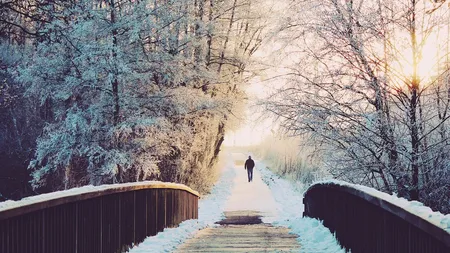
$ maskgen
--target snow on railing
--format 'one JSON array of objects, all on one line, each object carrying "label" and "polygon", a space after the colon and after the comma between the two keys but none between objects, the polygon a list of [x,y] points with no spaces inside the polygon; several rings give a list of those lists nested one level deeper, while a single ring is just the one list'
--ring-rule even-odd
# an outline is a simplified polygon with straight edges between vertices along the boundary
[{"label": "snow on railing", "polygon": [[2,213],[21,207],[29,206],[47,201],[53,201],[57,202],[67,198],[70,201],[75,201],[78,199],[84,199],[87,195],[91,195],[95,194],[104,195],[126,191],[130,188],[137,190],[137,189],[156,188],[179,189],[187,191],[199,197],[199,193],[184,185],[175,183],[171,183],[156,181],[142,181],[140,182],[114,184],[107,184],[98,186],[88,185],[71,189],[53,192],[27,197],[17,201],[11,200],[0,202],[0,220],[2,217]]},{"label": "snow on railing", "polygon": [[44,253],[97,252],[101,253],[120,252],[132,245],[142,242],[148,236],[153,235],[167,227],[177,226],[183,220],[198,218],[198,193],[186,186],[179,184],[148,181],[142,182],[96,186],[88,186],[29,197],[18,201],[10,201],[0,202],[0,252],[17,253],[27,252]]},{"label": "snow on railing", "polygon": [[372,188],[336,180],[326,180],[314,184],[305,192],[304,197],[305,211],[303,215],[323,220],[325,226],[329,227],[331,231],[335,232],[336,236],[343,246],[352,250],[353,253],[358,252],[450,252],[450,215],[445,215],[439,212],[435,212],[418,201],[411,201],[381,192]]},{"label": "snow on railing", "polygon": [[407,211],[441,228],[446,231],[450,234],[450,214],[445,215],[439,212],[433,211],[430,207],[426,206],[422,203],[417,201],[410,201],[404,198],[402,198],[383,192],[376,190],[376,189],[361,185],[349,183],[344,181],[336,180],[326,180],[317,182],[312,185],[324,185],[328,184],[335,185],[339,185],[348,187],[353,188],[380,199],[382,199]]}]

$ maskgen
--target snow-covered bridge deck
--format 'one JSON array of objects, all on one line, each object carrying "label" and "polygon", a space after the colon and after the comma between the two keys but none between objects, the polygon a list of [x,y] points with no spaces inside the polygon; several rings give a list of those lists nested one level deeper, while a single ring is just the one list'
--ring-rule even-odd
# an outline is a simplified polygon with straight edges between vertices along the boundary
[{"label": "snow-covered bridge deck", "polygon": [[[198,232],[193,238],[189,239],[174,251],[179,253],[186,252],[298,252],[300,248],[298,240],[298,235],[293,234],[288,228],[271,224],[277,218],[277,205],[271,191],[267,185],[262,181],[259,173],[255,173],[252,183],[247,181],[247,174],[244,168],[244,162],[246,158],[243,154],[235,154],[231,157],[233,161],[231,170],[232,169],[235,175],[232,190],[224,205],[224,217],[213,226],[209,227]],[[298,208],[298,215],[301,215],[302,210]]]},{"label": "snow-covered bridge deck", "polygon": [[297,240],[297,235],[290,233],[289,229],[285,227],[274,226],[267,223],[262,223],[260,213],[252,211],[235,211],[233,212],[225,212],[225,219],[219,222],[220,226],[210,227],[199,231],[193,238],[189,239],[176,250],[177,253],[190,252],[299,252],[300,246]]},{"label": "snow-covered bridge deck", "polygon": [[[334,252],[345,252],[329,229],[317,220],[303,216],[305,202],[308,216],[319,217],[337,233],[337,237],[348,247],[353,245],[352,252],[380,252],[384,253],[395,252],[450,252],[450,215],[445,216],[412,202],[382,193],[370,188],[333,181],[317,185],[313,189],[322,189],[322,194],[312,190],[304,200],[302,189],[296,189],[295,185],[271,173],[262,162],[257,162],[253,182],[247,182],[247,176],[242,163],[247,157],[243,154],[233,153],[227,158],[230,162],[224,169],[222,179],[214,192],[208,197],[200,201],[199,223],[183,223],[180,229],[169,229],[155,237],[148,240],[131,250],[132,252],[286,252],[320,253]],[[332,189],[330,193],[321,188],[334,189],[328,185],[348,189],[348,198],[336,194]],[[392,202],[389,207],[397,206],[396,214],[388,215],[383,208],[376,211],[378,202],[386,207]],[[244,224],[247,223],[258,223],[254,215],[261,216],[263,224]],[[356,200],[350,199],[354,192],[360,193],[360,198]],[[431,230],[422,231],[423,226],[432,226]],[[407,215],[415,218],[411,220],[404,220]],[[391,224],[382,225],[386,220]],[[322,216],[325,212],[329,216]]]},{"label": "snow-covered bridge deck", "polygon": [[252,183],[247,181],[247,173],[244,168],[244,162],[247,156],[240,153],[232,153],[225,157],[221,157],[229,162],[223,169],[221,178],[211,194],[200,200],[198,221],[189,221],[182,223],[179,228],[168,229],[154,237],[148,239],[131,250],[130,253],[169,252],[306,252],[320,253],[325,252],[344,252],[328,229],[322,226],[320,222],[314,219],[303,218],[302,192],[286,181],[280,179],[267,170],[264,164],[257,162]]},{"label": "snow-covered bridge deck", "polygon": [[[301,252],[306,253],[345,252],[327,227],[316,219],[303,217],[305,203],[307,216],[322,218],[325,224],[334,231],[342,244],[350,247],[355,240],[361,245],[375,245],[352,248],[352,252],[440,252],[445,253],[450,252],[450,215],[445,216],[431,211],[415,202],[409,202],[360,186],[331,182],[311,187],[303,200],[303,190],[271,173],[263,163],[257,162],[253,182],[247,182],[247,176],[243,166],[244,154],[234,153],[222,158],[229,162],[223,169],[220,179],[209,195],[202,197],[197,206],[197,193],[182,185],[154,183],[141,183],[94,187],[86,187],[34,197],[20,201],[0,203],[0,252],[14,253],[31,252],[59,253],[64,252],[89,253],[126,251],[132,243],[136,245],[128,252],[215,252],[250,252]],[[376,211],[381,206],[382,212]],[[390,247],[387,251],[384,244]]]}]

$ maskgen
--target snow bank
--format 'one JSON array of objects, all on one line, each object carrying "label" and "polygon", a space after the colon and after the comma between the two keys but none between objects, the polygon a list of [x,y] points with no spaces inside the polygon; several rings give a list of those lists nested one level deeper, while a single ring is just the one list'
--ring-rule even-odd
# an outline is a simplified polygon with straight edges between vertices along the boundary
[{"label": "snow bank", "polygon": [[326,180],[318,182],[312,185],[322,185],[331,184],[344,186],[356,189],[370,195],[380,199],[384,200],[405,210],[416,215],[429,222],[443,229],[448,233],[450,233],[450,214],[445,215],[439,212],[435,212],[430,208],[426,206],[422,203],[417,201],[410,201],[404,198],[400,198],[394,195],[391,195],[366,186],[354,184],[342,181],[336,180]]},{"label": "snow bank", "polygon": [[118,188],[133,187],[145,186],[152,185],[163,185],[169,188],[184,189],[194,192],[198,195],[198,193],[187,187],[185,185],[173,183],[169,183],[157,181],[143,181],[141,182],[126,183],[116,184],[112,184],[96,186],[89,185],[81,187],[69,189],[69,190],[58,191],[24,198],[18,201],[8,200],[0,203],[0,212],[3,211],[19,207],[38,203],[51,200],[67,197],[90,193],[101,192],[106,190],[110,190]]},{"label": "snow bank", "polygon": [[188,220],[183,222],[176,228],[167,228],[155,236],[149,237],[143,242],[128,251],[131,253],[169,252],[172,252],[179,245],[196,234],[196,232],[207,227],[216,226],[214,223],[224,218],[223,212],[225,203],[231,192],[235,175],[231,157],[217,184],[214,186],[210,194],[199,201],[199,216],[198,220]]},{"label": "snow bank", "polygon": [[293,233],[299,235],[298,240],[301,246],[301,253],[345,253],[345,250],[341,247],[333,234],[323,225],[321,221],[315,219],[302,217],[304,209],[303,200],[303,193],[300,186],[296,186],[287,180],[281,178],[267,169],[264,163],[256,161],[256,169],[260,172],[262,180],[268,185],[271,190],[277,204],[277,215],[274,225],[284,226],[290,228]]}]

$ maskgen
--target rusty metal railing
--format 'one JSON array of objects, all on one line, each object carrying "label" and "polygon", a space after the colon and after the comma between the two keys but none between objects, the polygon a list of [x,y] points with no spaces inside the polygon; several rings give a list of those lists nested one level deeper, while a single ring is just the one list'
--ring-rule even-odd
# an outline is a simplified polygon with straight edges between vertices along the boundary
[{"label": "rusty metal railing", "polygon": [[349,186],[330,183],[312,185],[307,191],[304,197],[305,210],[304,216],[320,219],[336,236],[341,245],[355,253],[432,253],[450,253],[450,235],[447,231],[412,213],[390,202]]},{"label": "rusty metal railing", "polygon": [[105,253],[122,252],[128,249],[131,245],[140,243],[148,236],[152,236],[167,227],[174,227],[185,220],[198,218],[198,193],[183,185],[169,183],[151,182],[140,182],[121,185],[94,187],[86,192],[70,194],[66,196],[62,195],[44,200],[26,201],[24,205],[0,208],[0,253]]}]

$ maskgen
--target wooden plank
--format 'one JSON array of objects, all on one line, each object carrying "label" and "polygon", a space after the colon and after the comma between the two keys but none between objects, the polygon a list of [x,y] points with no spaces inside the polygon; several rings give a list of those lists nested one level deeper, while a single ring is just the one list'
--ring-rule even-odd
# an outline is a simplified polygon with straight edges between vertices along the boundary
[{"label": "wooden plank", "polygon": [[140,191],[136,191],[135,204],[135,218],[134,223],[135,229],[135,234],[134,243],[137,244],[141,242],[146,238],[148,217],[147,216],[147,191],[145,190],[138,190]]},{"label": "wooden plank", "polygon": [[298,252],[300,248],[296,235],[290,234],[290,229],[283,227],[276,227],[269,224],[265,224],[261,223],[261,218],[259,224],[244,224],[249,220],[254,220],[254,216],[261,217],[257,212],[239,211],[225,213],[227,222],[217,222],[224,225],[207,228],[196,233],[195,237],[188,240],[174,252],[189,252]]}]

